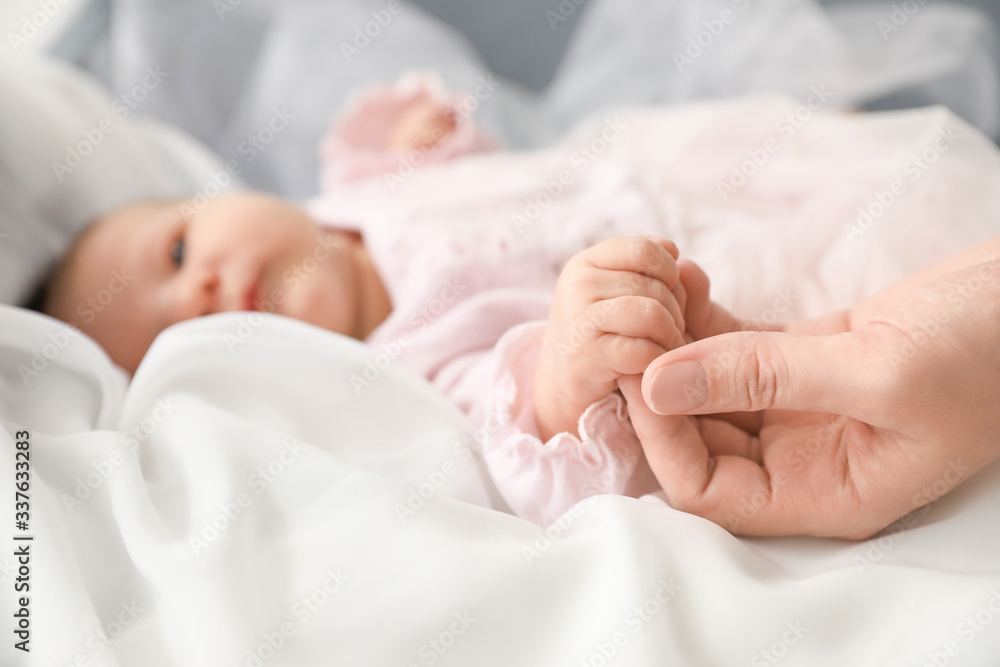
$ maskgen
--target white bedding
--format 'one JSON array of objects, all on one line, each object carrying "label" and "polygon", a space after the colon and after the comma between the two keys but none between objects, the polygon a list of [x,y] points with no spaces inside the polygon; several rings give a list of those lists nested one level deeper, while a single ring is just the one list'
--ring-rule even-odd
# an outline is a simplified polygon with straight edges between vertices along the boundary
[{"label": "white bedding", "polygon": [[[711,523],[671,509],[658,498],[597,497],[578,506],[546,532],[505,512],[471,448],[474,426],[418,378],[393,364],[359,397],[349,383],[372,353],[358,343],[286,318],[225,314],[184,323],[161,334],[130,386],[94,344],[44,316],[0,306],[0,476],[13,479],[14,432],[29,428],[32,442],[32,654],[13,652],[10,634],[0,651],[4,664],[132,666],[303,665],[846,665],[991,665],[1000,651],[1000,466],[993,466],[875,540],[859,544],[813,539],[737,539]],[[993,144],[946,111],[934,110],[858,119],[895,138],[912,136],[914,152],[923,149],[936,126],[953,125],[965,139],[940,156],[920,192],[937,192],[941,212],[922,227],[907,226],[907,204],[901,204],[855,243],[848,243],[843,213],[865,193],[841,188],[830,172],[830,196],[801,209],[801,235],[776,235],[752,216],[752,204],[781,182],[792,193],[797,175],[805,193],[834,161],[794,162],[795,149],[828,136],[819,117],[745,191],[744,216],[723,229],[705,217],[681,221],[682,247],[706,264],[725,303],[748,315],[772,301],[779,272],[765,273],[771,256],[799,256],[785,277],[827,288],[802,291],[798,312],[818,311],[877,288],[940,256],[1000,232],[1000,159]],[[664,185],[657,171],[703,124],[722,121],[709,109],[639,112],[629,118],[640,127],[654,128],[659,114],[688,119],[690,132],[665,132],[614,144],[615,157],[632,166],[649,194]],[[12,548],[3,547],[4,616],[11,619]],[[877,189],[905,151],[882,164],[858,163]],[[727,168],[723,161],[690,172],[691,182]],[[594,130],[590,125],[564,141],[569,150]],[[755,148],[767,134],[744,132],[747,149]],[[707,203],[717,194],[710,179],[699,190]],[[13,502],[2,508],[4,526],[13,526]]]},{"label": "white bedding", "polygon": [[[909,530],[861,544],[809,539],[739,540],[707,521],[672,510],[660,502],[605,496],[585,502],[545,535],[531,524],[492,509],[481,470],[455,446],[469,436],[467,423],[421,382],[393,367],[359,399],[345,379],[364,364],[357,343],[278,317],[261,325],[237,354],[226,353],[221,336],[237,328],[240,315],[215,316],[179,326],[161,338],[124,398],[124,380],[89,341],[76,342],[26,388],[8,372],[52,322],[3,307],[3,476],[12,477],[13,429],[30,428],[34,465],[31,657],[13,653],[9,636],[0,653],[8,665],[256,666],[247,651],[268,657],[267,640],[283,645],[263,665],[581,665],[763,665],[765,648],[787,665],[918,665],[953,642],[961,652],[948,664],[987,665],[1000,649],[1000,574],[997,570],[1000,469],[995,466],[915,517]],[[410,515],[400,511],[420,485],[439,476],[448,481]],[[143,428],[153,432],[132,453],[115,429]],[[93,490],[69,513],[66,502],[89,477]],[[14,563],[5,548],[4,599],[8,601]],[[110,464],[115,470],[104,480],[94,469]],[[600,651],[615,652],[615,661],[601,662]],[[4,504],[5,525],[11,525],[10,502]],[[979,632],[965,619],[981,615]],[[270,483],[256,471],[271,466]],[[216,536],[204,522],[223,528]]]}]

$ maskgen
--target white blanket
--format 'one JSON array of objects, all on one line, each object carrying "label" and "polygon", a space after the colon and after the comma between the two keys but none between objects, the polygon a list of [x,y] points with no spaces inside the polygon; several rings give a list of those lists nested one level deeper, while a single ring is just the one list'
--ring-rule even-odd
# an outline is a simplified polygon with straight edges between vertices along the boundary
[{"label": "white blanket", "polygon": [[[4,306],[0,310],[0,475],[10,490],[17,430],[31,432],[31,519],[26,532],[14,530],[13,492],[2,504],[6,543],[0,556],[3,614],[11,626],[17,569],[9,534],[31,534],[30,584],[31,654],[15,651],[9,628],[0,652],[4,665],[80,666],[445,665],[990,665],[1000,651],[1000,466],[994,466],[866,544],[813,539],[737,539],[710,522],[673,510],[659,499],[602,496],[583,502],[546,531],[505,513],[475,454],[473,427],[423,381],[393,364],[359,397],[348,382],[374,354],[356,342],[292,320],[234,312],[186,322],[161,334],[131,384],[91,341],[40,315]],[[827,206],[847,207],[853,201],[831,171],[826,199],[807,187],[837,160],[793,162],[798,149],[830,136],[827,121],[816,117],[744,191],[745,229],[729,229],[744,245],[712,253],[728,236],[703,216],[678,229],[711,273],[727,303],[746,313],[773,300],[772,282],[751,280],[777,251],[802,260],[786,270],[813,274],[815,285],[842,285],[843,294],[805,291],[797,308],[805,313],[879,286],[942,254],[998,233],[1000,160],[993,145],[953,116],[934,110],[872,117],[887,138],[913,136],[913,151],[922,151],[933,135],[914,131],[950,124],[965,138],[938,158],[920,186],[942,194],[931,226],[906,228],[907,204],[901,203],[851,244],[841,215],[821,215]],[[710,137],[734,125],[717,109],[695,107],[686,112],[647,111],[629,116],[635,126],[651,128],[672,112],[672,131],[614,144],[616,157],[633,166],[647,192],[657,193],[658,170],[691,136]],[[802,234],[751,234],[753,201],[811,191],[815,206],[802,205]],[[882,188],[906,150],[868,172],[874,189]],[[692,183],[709,173],[728,174],[729,162],[691,169]],[[750,151],[771,133],[742,132]],[[593,124],[565,141],[568,148],[593,135]],[[700,188],[703,204],[718,196],[710,179]]]},{"label": "white blanket", "polygon": [[[787,665],[917,665],[950,647],[961,652],[950,664],[983,665],[1000,649],[1000,575],[997,571],[1000,468],[994,467],[883,538],[862,544],[809,539],[739,540],[708,522],[653,502],[604,495],[579,506],[548,531],[489,508],[481,473],[460,444],[470,437],[461,418],[419,381],[393,368],[359,400],[344,379],[363,366],[357,343],[277,317],[259,327],[238,355],[224,351],[223,333],[236,331],[241,315],[226,315],[188,323],[162,337],[121,405],[124,381],[89,342],[76,342],[27,387],[6,372],[2,475],[11,479],[14,429],[30,428],[33,457],[31,655],[14,654],[8,634],[3,664],[32,665],[440,665],[700,665],[769,664],[763,650]],[[30,360],[29,347],[50,323],[30,314],[5,309],[2,350],[5,367]],[[15,574],[9,548],[4,550],[5,601]]]}]

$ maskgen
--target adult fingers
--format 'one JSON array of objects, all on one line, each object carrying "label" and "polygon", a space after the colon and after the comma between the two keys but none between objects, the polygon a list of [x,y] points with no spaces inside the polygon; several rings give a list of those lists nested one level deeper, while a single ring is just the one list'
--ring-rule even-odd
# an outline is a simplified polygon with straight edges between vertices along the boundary
[{"label": "adult fingers", "polygon": [[[710,520],[737,534],[754,535],[778,535],[803,533],[846,537],[852,532],[839,524],[839,509],[844,503],[835,489],[831,492],[834,497],[826,504],[835,511],[828,517],[809,503],[816,503],[809,495],[812,485],[796,485],[784,471],[774,476],[761,463],[762,456],[749,441],[742,441],[734,431],[720,431],[710,435],[697,427],[700,418],[680,415],[658,415],[650,411],[643,398],[640,380],[632,376],[619,378],[618,384],[626,400],[631,421],[650,467],[672,507]],[[710,447],[705,437],[722,439]],[[796,487],[790,494],[785,484]]]},{"label": "adult fingers", "polygon": [[693,513],[716,522],[731,530],[735,528],[725,524],[725,508],[736,506],[742,498],[751,496],[768,486],[767,474],[756,462],[742,456],[712,456],[697,426],[696,418],[682,415],[658,415],[649,410],[642,396],[641,381],[635,376],[626,376],[619,379],[618,384],[626,400],[631,421],[655,477],[662,487],[671,506],[679,510]]},{"label": "adult fingers", "polygon": [[624,375],[617,381],[625,397],[633,424],[643,429],[645,435],[651,435],[647,426],[652,420],[657,420],[656,438],[673,438],[675,445],[674,454],[686,459],[695,466],[695,470],[679,470],[680,474],[697,474],[706,464],[701,449],[709,458],[721,456],[738,456],[749,460],[759,465],[763,464],[761,443],[759,438],[725,421],[704,417],[657,415],[648,408],[641,396],[641,378],[636,375]]},{"label": "adult fingers", "polygon": [[801,336],[775,332],[740,332],[721,335],[698,341],[672,351],[653,361],[644,373],[643,394],[649,407],[659,414],[703,414],[771,409],[802,410],[846,415],[877,425],[887,415],[886,399],[891,396],[893,375],[875,341],[851,333],[823,336]]},{"label": "adult fingers", "polygon": [[[647,451],[647,458],[650,466],[672,505],[676,499],[700,495],[708,483],[714,464],[695,424],[695,418],[681,415],[660,416],[652,413],[642,397],[641,377],[632,375],[619,378],[618,385],[626,401],[631,422],[644,449],[655,440],[657,446],[648,448],[656,454],[652,459]],[[656,424],[652,430],[649,424]]]},{"label": "adult fingers", "polygon": [[761,440],[756,434],[752,434],[727,420],[707,417],[693,418],[697,429],[711,457],[724,455],[739,456],[753,461],[758,464],[763,464],[761,445]]}]

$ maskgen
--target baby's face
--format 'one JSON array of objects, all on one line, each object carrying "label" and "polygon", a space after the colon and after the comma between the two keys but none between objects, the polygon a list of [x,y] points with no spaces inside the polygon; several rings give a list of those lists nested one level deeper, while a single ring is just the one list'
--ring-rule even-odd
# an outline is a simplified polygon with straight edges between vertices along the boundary
[{"label": "baby's face", "polygon": [[73,324],[100,343],[116,363],[132,374],[156,335],[168,326],[187,319],[223,311],[259,310],[287,315],[347,335],[358,337],[359,317],[357,238],[319,227],[303,211],[280,200],[258,194],[242,193],[220,197],[199,213],[186,220],[182,201],[141,202],[116,210],[97,221],[94,228],[83,238],[50,300],[49,314]]}]

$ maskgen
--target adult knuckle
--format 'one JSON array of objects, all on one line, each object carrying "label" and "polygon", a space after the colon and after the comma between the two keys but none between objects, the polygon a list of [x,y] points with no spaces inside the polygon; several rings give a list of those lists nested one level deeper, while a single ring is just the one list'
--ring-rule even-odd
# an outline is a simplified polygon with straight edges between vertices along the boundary
[{"label": "adult knuckle", "polygon": [[767,409],[774,405],[778,387],[775,364],[780,362],[780,355],[776,354],[770,347],[762,343],[762,338],[756,336],[751,338],[739,358],[737,371],[734,375],[736,384],[735,392],[740,401],[743,410],[752,411]]},{"label": "adult knuckle", "polygon": [[[866,394],[872,410],[885,414],[899,414],[911,405],[916,390],[926,384],[928,371],[923,359],[911,360],[904,355],[912,341],[910,334],[894,323],[865,332],[851,352],[866,361]],[[892,354],[871,354],[872,349],[892,349]]]}]

